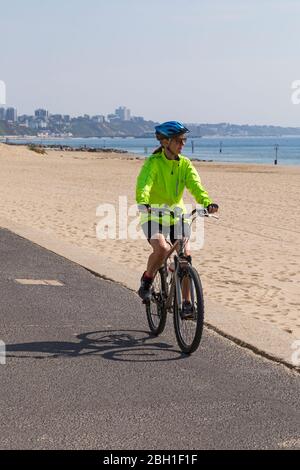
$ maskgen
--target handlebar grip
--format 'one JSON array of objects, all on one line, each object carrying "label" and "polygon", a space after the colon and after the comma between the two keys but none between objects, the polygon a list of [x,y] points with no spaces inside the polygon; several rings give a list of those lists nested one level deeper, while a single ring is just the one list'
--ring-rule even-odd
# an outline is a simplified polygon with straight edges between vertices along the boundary
[{"label": "handlebar grip", "polygon": [[215,209],[219,209],[219,208],[218,204],[214,203],[209,204],[206,208],[209,212],[209,210],[210,208]]}]

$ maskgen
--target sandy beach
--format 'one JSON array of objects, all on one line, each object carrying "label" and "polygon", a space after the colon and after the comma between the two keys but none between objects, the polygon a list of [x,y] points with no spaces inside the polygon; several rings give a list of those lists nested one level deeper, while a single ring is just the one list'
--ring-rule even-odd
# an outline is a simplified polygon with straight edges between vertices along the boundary
[{"label": "sandy beach", "polygon": [[[216,222],[208,220],[205,226],[205,240],[204,249],[193,252],[193,263],[201,274],[205,293],[212,301],[236,312],[245,314],[262,322],[262,330],[270,323],[300,339],[300,294],[300,231],[299,227],[300,209],[296,204],[300,199],[300,167],[279,167],[260,165],[203,163],[198,161],[195,165],[199,172],[203,184],[211,196],[220,206],[220,220]],[[8,146],[0,143],[0,222],[2,217],[40,230],[83,248],[87,247],[95,252],[95,256],[100,253],[119,265],[121,270],[133,269],[143,272],[150,248],[146,240],[98,240],[96,236],[97,217],[96,210],[100,204],[107,203],[117,204],[120,196],[127,196],[129,205],[135,203],[135,181],[143,161],[135,156],[102,153],[47,151],[47,155],[40,155],[22,146]],[[192,198],[187,193],[185,202],[192,202]]]}]

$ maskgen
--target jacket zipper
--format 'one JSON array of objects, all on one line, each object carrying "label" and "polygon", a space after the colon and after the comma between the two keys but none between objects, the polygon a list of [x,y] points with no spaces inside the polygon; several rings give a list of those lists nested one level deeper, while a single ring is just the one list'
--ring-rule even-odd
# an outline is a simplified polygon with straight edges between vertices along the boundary
[{"label": "jacket zipper", "polygon": [[[175,192],[176,196],[178,196],[178,192],[179,180],[179,171],[177,174],[176,188]],[[174,170],[175,160],[173,163],[171,174],[172,175],[174,174]]]}]

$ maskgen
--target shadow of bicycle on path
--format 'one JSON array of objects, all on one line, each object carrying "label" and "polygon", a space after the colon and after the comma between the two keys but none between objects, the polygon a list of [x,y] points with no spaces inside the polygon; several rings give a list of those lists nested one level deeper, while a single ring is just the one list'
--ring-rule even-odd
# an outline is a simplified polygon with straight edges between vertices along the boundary
[{"label": "shadow of bicycle on path", "polygon": [[76,336],[79,342],[49,341],[34,342],[6,345],[6,358],[40,359],[59,358],[90,357],[97,356],[107,360],[127,362],[149,362],[172,361],[188,357],[180,351],[173,349],[173,346],[165,342],[160,341],[148,333],[138,330],[99,330],[80,334]]}]

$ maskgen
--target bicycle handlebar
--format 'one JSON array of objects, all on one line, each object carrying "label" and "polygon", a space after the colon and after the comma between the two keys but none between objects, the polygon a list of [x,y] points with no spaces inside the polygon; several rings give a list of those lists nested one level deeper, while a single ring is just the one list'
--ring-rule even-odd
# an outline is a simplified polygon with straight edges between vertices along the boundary
[{"label": "bicycle handlebar", "polygon": [[219,219],[219,217],[209,213],[206,208],[200,209],[196,209],[192,210],[192,212],[188,214],[183,214],[183,210],[179,207],[176,207],[172,210],[166,207],[159,208],[153,207],[147,207],[147,211],[145,211],[145,205],[139,205],[138,207],[142,212],[155,213],[159,215],[159,216],[166,215],[170,215],[173,217],[178,217],[189,218],[196,214],[200,216],[201,217],[211,217],[217,219]]}]

